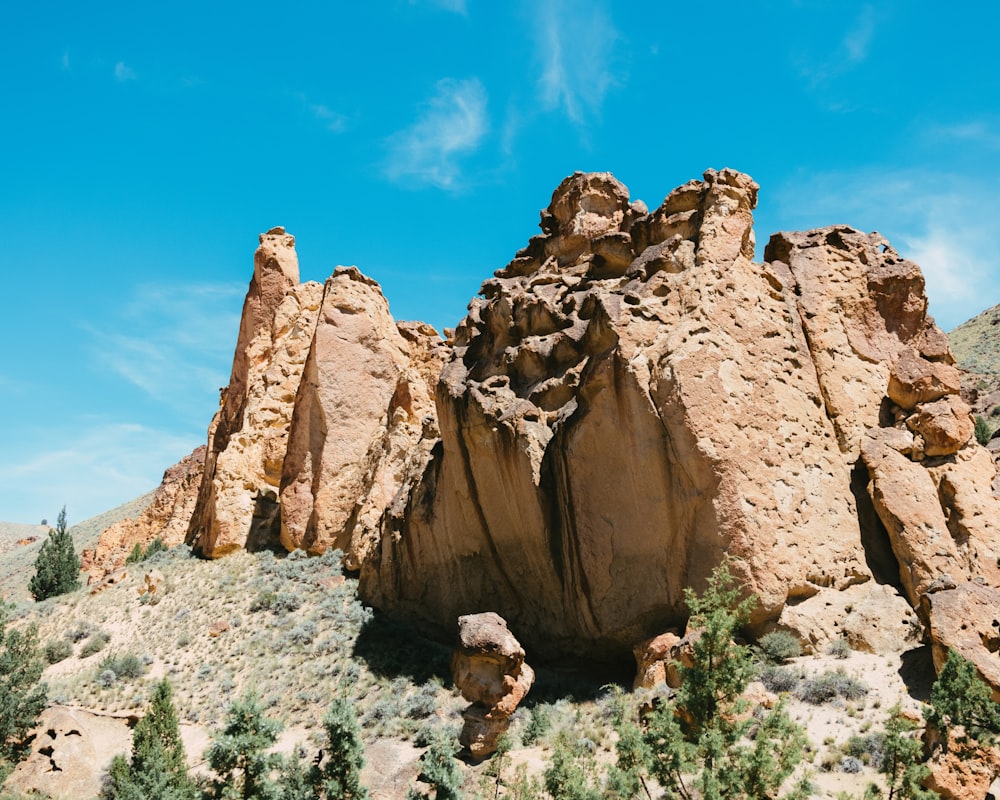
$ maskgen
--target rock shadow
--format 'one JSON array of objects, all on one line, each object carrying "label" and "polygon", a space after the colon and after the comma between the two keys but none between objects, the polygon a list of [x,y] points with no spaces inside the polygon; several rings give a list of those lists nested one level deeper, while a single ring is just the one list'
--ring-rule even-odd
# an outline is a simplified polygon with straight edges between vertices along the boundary
[{"label": "rock shadow", "polygon": [[931,645],[925,645],[904,652],[901,657],[902,663],[898,673],[906,686],[908,693],[913,699],[923,702],[929,702],[931,688],[937,677],[933,662]]},{"label": "rock shadow", "polygon": [[407,677],[416,683],[423,683],[438,677],[446,686],[451,684],[450,662],[451,648],[420,633],[413,625],[396,619],[385,614],[376,612],[362,627],[354,644],[353,655],[365,661],[370,670],[377,675],[384,678]]}]

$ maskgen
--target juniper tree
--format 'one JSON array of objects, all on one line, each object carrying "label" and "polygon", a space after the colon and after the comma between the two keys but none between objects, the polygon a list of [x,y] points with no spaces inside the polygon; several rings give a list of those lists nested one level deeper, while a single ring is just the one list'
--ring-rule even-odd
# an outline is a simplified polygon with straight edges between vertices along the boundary
[{"label": "juniper tree", "polygon": [[164,800],[194,800],[198,793],[187,774],[184,747],[180,736],[178,719],[173,705],[171,684],[165,679],[156,685],[149,710],[137,724],[134,732],[131,759],[118,755],[109,770],[109,778],[102,796],[110,800],[148,800],[155,797]]},{"label": "juniper tree", "polygon": [[924,712],[926,720],[938,729],[947,743],[952,727],[963,726],[966,736],[991,745],[1000,730],[1000,706],[991,700],[991,690],[979,677],[973,664],[953,649],[949,649],[946,661],[931,690],[930,705]]},{"label": "juniper tree", "polygon": [[[801,760],[806,739],[801,729],[788,718],[781,703],[771,711],[760,707],[751,711],[741,696],[755,672],[749,647],[733,642],[736,635],[749,618],[754,598],[740,599],[742,591],[731,574],[728,560],[714,571],[702,596],[687,588],[685,596],[691,615],[689,627],[699,633],[693,644],[692,665],[679,667],[682,683],[675,697],[652,713],[644,736],[650,753],[650,772],[671,795],[687,800],[717,798],[773,798]],[[807,782],[799,781],[784,797],[793,798],[808,796]]]},{"label": "juniper tree", "polygon": [[35,600],[39,601],[73,591],[80,587],[80,577],[81,561],[75,551],[72,537],[67,530],[65,506],[58,516],[56,529],[50,529],[47,539],[42,544],[35,561],[35,574],[29,583],[29,589]]},{"label": "juniper tree", "polygon": [[0,782],[17,761],[24,755],[22,743],[28,730],[34,726],[47,701],[47,686],[40,679],[45,666],[39,646],[37,630],[34,626],[12,630],[8,628],[10,610],[8,605],[0,599]]},{"label": "juniper tree", "polygon": [[912,735],[917,726],[902,714],[900,706],[896,704],[889,712],[889,717],[885,725],[885,741],[880,771],[886,775],[886,783],[888,791],[887,800],[935,800],[937,794],[922,787],[922,780],[931,772],[922,762],[923,748],[921,740]]},{"label": "juniper tree", "polygon": [[250,692],[229,707],[225,726],[206,751],[206,761],[217,777],[213,782],[213,796],[221,800],[277,800],[278,790],[269,775],[280,764],[280,758],[268,752],[275,742],[281,725],[265,717],[257,696]]},{"label": "juniper tree", "polygon": [[360,783],[360,772],[364,764],[363,751],[359,726],[351,704],[345,697],[336,697],[322,721],[327,737],[327,757],[321,768],[320,781],[325,797],[340,800],[369,800],[367,791]]}]

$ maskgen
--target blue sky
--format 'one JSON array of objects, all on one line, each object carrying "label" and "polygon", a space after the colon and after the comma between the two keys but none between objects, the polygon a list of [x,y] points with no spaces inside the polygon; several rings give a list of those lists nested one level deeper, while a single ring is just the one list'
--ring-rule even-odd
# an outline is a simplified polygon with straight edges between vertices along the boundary
[{"label": "blue sky", "polygon": [[280,223],[296,236],[303,279],[324,280],[337,264],[355,264],[381,283],[396,317],[453,326],[481,282],[525,244],[558,181],[575,170],[610,170],[650,206],[706,168],[730,166],[752,174],[762,187],[756,219],[759,249],[775,231],[842,223],[881,232],[925,269],[933,313],[946,330],[1000,300],[1000,62],[991,38],[1000,20],[995,2],[951,7],[929,2],[624,3],[557,0],[371,0],[365,3],[40,3],[9,3],[0,34],[2,273],[7,300],[0,327],[8,351],[0,366],[0,394],[6,429],[0,453],[0,520],[36,522],[66,506],[72,524],[157,486],[163,470],[201,442],[226,380],[258,233]]}]

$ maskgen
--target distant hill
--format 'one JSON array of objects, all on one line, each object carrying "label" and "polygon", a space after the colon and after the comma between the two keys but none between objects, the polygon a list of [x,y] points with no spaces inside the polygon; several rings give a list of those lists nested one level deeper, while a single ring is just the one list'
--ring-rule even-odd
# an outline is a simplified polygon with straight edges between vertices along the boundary
[{"label": "distant hill", "polygon": [[1000,304],[984,311],[951,331],[948,335],[952,350],[960,366],[969,372],[985,375],[1000,375]]},{"label": "distant hill", "polygon": [[962,395],[970,404],[976,416],[984,418],[988,423],[988,430],[993,434],[1000,426],[1000,304],[982,312],[948,333],[949,341],[959,367],[963,370],[962,385]]},{"label": "distant hill", "polygon": [[[33,565],[42,543],[46,537],[50,526],[0,522],[0,596],[13,601],[30,600],[27,585],[33,573]],[[112,524],[125,518],[138,516],[151,502],[155,492],[151,491],[116,508],[69,526],[78,553],[84,549],[94,547],[101,532]],[[34,541],[26,541],[34,537]]]}]

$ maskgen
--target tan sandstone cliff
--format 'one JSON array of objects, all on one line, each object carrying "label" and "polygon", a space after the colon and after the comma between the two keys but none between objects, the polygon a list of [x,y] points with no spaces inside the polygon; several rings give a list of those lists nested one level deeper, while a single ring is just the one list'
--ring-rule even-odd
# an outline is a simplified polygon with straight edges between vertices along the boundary
[{"label": "tan sandstone cliff", "polygon": [[380,609],[451,632],[457,616],[488,611],[500,613],[532,654],[615,656],[685,620],[684,588],[697,588],[725,555],[759,603],[752,623],[757,633],[779,624],[814,646],[845,634],[859,648],[878,651],[910,647],[921,634],[914,607],[939,648],[953,641],[986,672],[989,648],[953,631],[961,609],[990,603],[1000,584],[994,461],[972,438],[972,424],[945,337],[929,319],[922,275],[881,237],[842,226],[772,236],[762,263],[753,262],[757,185],[741,172],[713,170],[673,191],[652,213],[608,173],[575,174],[561,183],[541,217],[541,233],[488,281],[447,343],[425,325],[394,322],[378,285],[354,268],[339,268],[324,286],[299,283],[292,237],[276,228],[261,237],[230,380],[210,432],[205,475],[187,537],[205,556],[278,544],[318,552],[337,546],[360,573],[363,598]]}]

